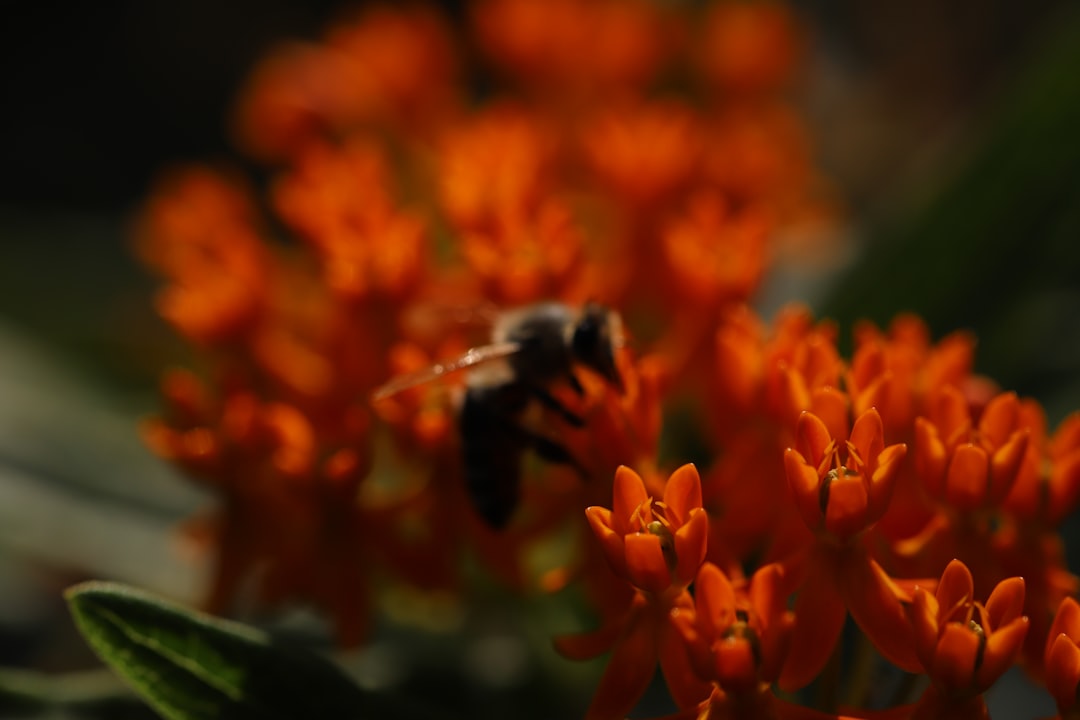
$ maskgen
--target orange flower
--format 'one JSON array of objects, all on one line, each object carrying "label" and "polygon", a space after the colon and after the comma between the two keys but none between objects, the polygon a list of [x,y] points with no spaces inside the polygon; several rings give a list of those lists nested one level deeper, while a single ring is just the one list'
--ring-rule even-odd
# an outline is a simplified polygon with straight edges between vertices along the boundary
[{"label": "orange flower", "polygon": [[616,573],[641,589],[654,594],[662,593],[672,588],[685,588],[694,578],[705,556],[708,531],[708,518],[702,507],[700,478],[693,464],[686,464],[673,473],[666,484],[662,503],[650,497],[641,476],[626,466],[620,466],[615,473],[613,510],[595,506],[587,508],[586,514],[595,534],[602,544],[607,560]]},{"label": "orange flower", "polygon": [[457,230],[472,231],[490,228],[491,224],[505,215],[514,216],[526,215],[535,209],[538,199],[547,191],[552,171],[552,158],[557,156],[557,140],[542,123],[522,109],[507,105],[499,105],[475,112],[467,121],[445,133],[440,148],[436,167],[439,201],[451,223]]},{"label": "orange flower", "polygon": [[1073,597],[1067,597],[1060,604],[1046,640],[1044,661],[1046,676],[1046,687],[1055,700],[1060,714],[1075,713],[1078,702],[1078,690],[1080,690],[1080,604]]},{"label": "orange flower", "polygon": [[570,212],[562,203],[550,199],[528,216],[502,215],[491,230],[472,232],[461,238],[461,249],[466,261],[477,277],[487,297],[505,306],[516,306],[547,299],[565,297],[582,264],[582,233]]},{"label": "orange flower", "polygon": [[880,416],[872,408],[857,419],[849,440],[841,445],[815,415],[803,413],[796,432],[796,448],[785,452],[785,470],[795,503],[805,523],[818,537],[807,553],[792,560],[793,567],[801,567],[800,589],[796,603],[796,623],[791,650],[779,683],[784,689],[795,689],[806,684],[822,669],[840,634],[847,611],[883,656],[903,669],[910,669],[917,665],[906,632],[906,623],[902,602],[909,599],[906,592],[886,573],[857,539],[886,512],[899,463],[907,449],[901,444],[885,447]]},{"label": "orange flower", "polygon": [[[946,385],[961,387],[971,376],[975,339],[969,333],[956,332],[931,345],[929,329],[921,318],[908,314],[900,314],[892,321],[887,334],[868,322],[857,323],[854,334],[856,348],[845,381],[859,412],[870,406],[860,404],[860,398],[872,398],[882,416],[887,436],[908,439],[916,416],[927,414]],[[884,385],[878,392],[873,390],[874,385]]]},{"label": "orange flower", "polygon": [[799,47],[799,39],[796,24],[789,8],[778,2],[762,2],[750,3],[725,1],[712,4],[705,19],[701,61],[706,77],[725,91],[757,92],[774,90],[785,84],[791,77]]},{"label": "orange flower", "polygon": [[551,104],[568,101],[571,105],[591,103],[643,87],[656,72],[671,48],[672,33],[661,10],[656,3],[633,0],[487,0],[472,4],[472,19],[482,48],[497,64],[496,70],[517,80],[527,89],[535,91]]},{"label": "orange flower", "polygon": [[720,195],[714,192],[700,191],[690,197],[685,211],[668,223],[661,240],[671,276],[670,291],[687,299],[695,305],[713,307],[722,302],[746,301],[757,288],[766,265],[766,249],[769,227],[765,217],[751,209],[733,212]]},{"label": "orange flower", "polygon": [[991,593],[985,605],[974,600],[974,585],[970,571],[961,561],[954,560],[946,567],[934,595],[920,587],[915,590],[911,614],[916,652],[924,670],[943,697],[961,700],[984,692],[1011,666],[1023,643],[1028,627],[1028,618],[1022,615],[1025,585],[1023,578],[1015,577],[1002,581]]},{"label": "orange flower", "polygon": [[582,138],[585,154],[603,184],[609,187],[619,202],[631,213],[641,212],[672,196],[686,184],[696,170],[701,151],[701,132],[699,119],[689,107],[675,102],[655,102],[637,107],[607,110],[584,128]]},{"label": "orange flower", "polygon": [[256,231],[254,202],[239,184],[207,167],[190,167],[173,173],[161,183],[139,221],[136,242],[145,262],[160,272],[171,283],[157,295],[158,311],[181,332],[196,343],[214,345],[239,339],[252,328],[264,309],[267,294],[269,258]]},{"label": "orange flower", "polygon": [[932,495],[961,510],[999,506],[1010,492],[1027,449],[1029,429],[1020,426],[1020,405],[1015,393],[1002,393],[989,402],[976,423],[965,397],[955,387],[947,387],[942,391],[930,420],[920,417],[915,420],[915,455],[916,467],[927,491]]},{"label": "orange flower", "polygon": [[695,613],[681,613],[673,619],[686,644],[693,669],[701,679],[716,682],[727,693],[753,693],[777,679],[786,653],[793,617],[786,607],[786,598],[781,586],[783,573],[779,565],[773,564],[760,568],[754,575],[746,592],[738,591],[719,568],[709,562],[701,566],[695,584]]},{"label": "orange flower", "polygon": [[907,451],[903,443],[884,447],[882,422],[876,410],[872,408],[857,418],[849,440],[840,445],[830,434],[824,423],[810,412],[803,413],[798,424],[795,449],[789,448],[785,453],[785,464],[789,485],[804,521],[811,530],[845,543],[876,522],[886,512],[900,462]]},{"label": "orange flower", "polygon": [[1006,509],[1025,520],[1038,522],[1043,528],[1056,528],[1075,508],[1080,498],[1080,413],[1074,413],[1065,419],[1052,436],[1048,437],[1045,413],[1039,404],[1031,400],[1023,400],[1020,404],[1020,425],[1030,429],[1031,437],[1015,483],[1005,503]]},{"label": "orange flower", "polygon": [[318,142],[310,145],[300,157],[295,170],[280,179],[275,187],[274,200],[280,213],[321,256],[326,285],[341,296],[354,300],[373,296],[402,301],[416,292],[427,270],[427,233],[425,221],[420,216],[394,208],[389,167],[382,148],[362,138],[355,138],[341,149]]}]

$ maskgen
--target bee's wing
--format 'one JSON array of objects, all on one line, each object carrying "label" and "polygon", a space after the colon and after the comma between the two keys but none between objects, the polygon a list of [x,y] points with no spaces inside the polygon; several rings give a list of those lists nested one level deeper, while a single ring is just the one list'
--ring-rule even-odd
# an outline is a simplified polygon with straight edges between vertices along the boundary
[{"label": "bee's wing", "polygon": [[378,401],[410,388],[430,381],[453,372],[512,355],[522,349],[519,342],[501,342],[472,348],[453,360],[437,363],[425,369],[396,377],[375,390],[372,396],[372,401]]}]

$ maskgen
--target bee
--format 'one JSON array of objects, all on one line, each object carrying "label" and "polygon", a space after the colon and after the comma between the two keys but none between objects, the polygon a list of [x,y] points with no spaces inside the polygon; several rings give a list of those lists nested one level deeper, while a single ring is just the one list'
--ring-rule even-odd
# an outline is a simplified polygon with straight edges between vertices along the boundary
[{"label": "bee", "polygon": [[488,525],[499,530],[507,525],[520,500],[522,458],[529,449],[546,461],[571,466],[584,476],[587,472],[564,446],[547,436],[525,426],[522,421],[529,406],[535,402],[552,411],[573,427],[584,427],[584,420],[558,400],[550,391],[557,383],[564,382],[580,397],[585,391],[574,370],[579,364],[596,372],[621,393],[624,387],[615,362],[616,351],[623,343],[621,316],[602,305],[591,302],[580,308],[548,301],[499,314],[494,324],[490,344],[470,349],[456,359],[435,365],[421,372],[393,379],[373,393],[374,402],[416,385],[459,370],[469,369],[458,420],[465,485],[475,510]]}]

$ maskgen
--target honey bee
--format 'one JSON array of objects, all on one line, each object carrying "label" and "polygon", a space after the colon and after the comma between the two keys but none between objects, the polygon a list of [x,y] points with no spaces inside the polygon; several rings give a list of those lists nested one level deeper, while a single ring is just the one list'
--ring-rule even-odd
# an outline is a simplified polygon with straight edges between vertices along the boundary
[{"label": "honey bee", "polygon": [[393,379],[373,394],[374,401],[452,372],[469,368],[458,420],[461,442],[463,469],[467,492],[477,513],[491,528],[502,529],[509,521],[520,500],[522,458],[529,449],[546,461],[575,467],[583,476],[587,472],[562,445],[549,437],[525,426],[521,421],[531,403],[538,403],[575,427],[582,427],[585,421],[550,393],[555,383],[564,382],[580,397],[585,390],[573,369],[579,364],[596,372],[621,393],[624,387],[615,362],[616,351],[623,343],[622,324],[619,314],[592,301],[580,309],[552,301],[524,307],[502,313],[495,321],[490,344],[473,348],[451,361],[437,364],[423,371]]}]

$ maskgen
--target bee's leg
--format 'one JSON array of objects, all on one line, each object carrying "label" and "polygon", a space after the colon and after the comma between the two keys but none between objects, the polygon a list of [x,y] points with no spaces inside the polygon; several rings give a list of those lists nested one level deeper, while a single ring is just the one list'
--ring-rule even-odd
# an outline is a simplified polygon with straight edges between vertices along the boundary
[{"label": "bee's leg", "polygon": [[569,409],[545,389],[539,386],[530,386],[529,391],[542,405],[558,414],[569,424],[575,427],[584,427],[585,423],[581,417]]},{"label": "bee's leg", "polygon": [[579,379],[572,371],[567,371],[567,381],[570,386],[579,397],[584,397],[585,391]]},{"label": "bee's leg", "polygon": [[583,477],[588,477],[589,473],[565,447],[553,440],[541,434],[533,432],[519,426],[518,429],[529,444],[543,460],[572,467]]}]

